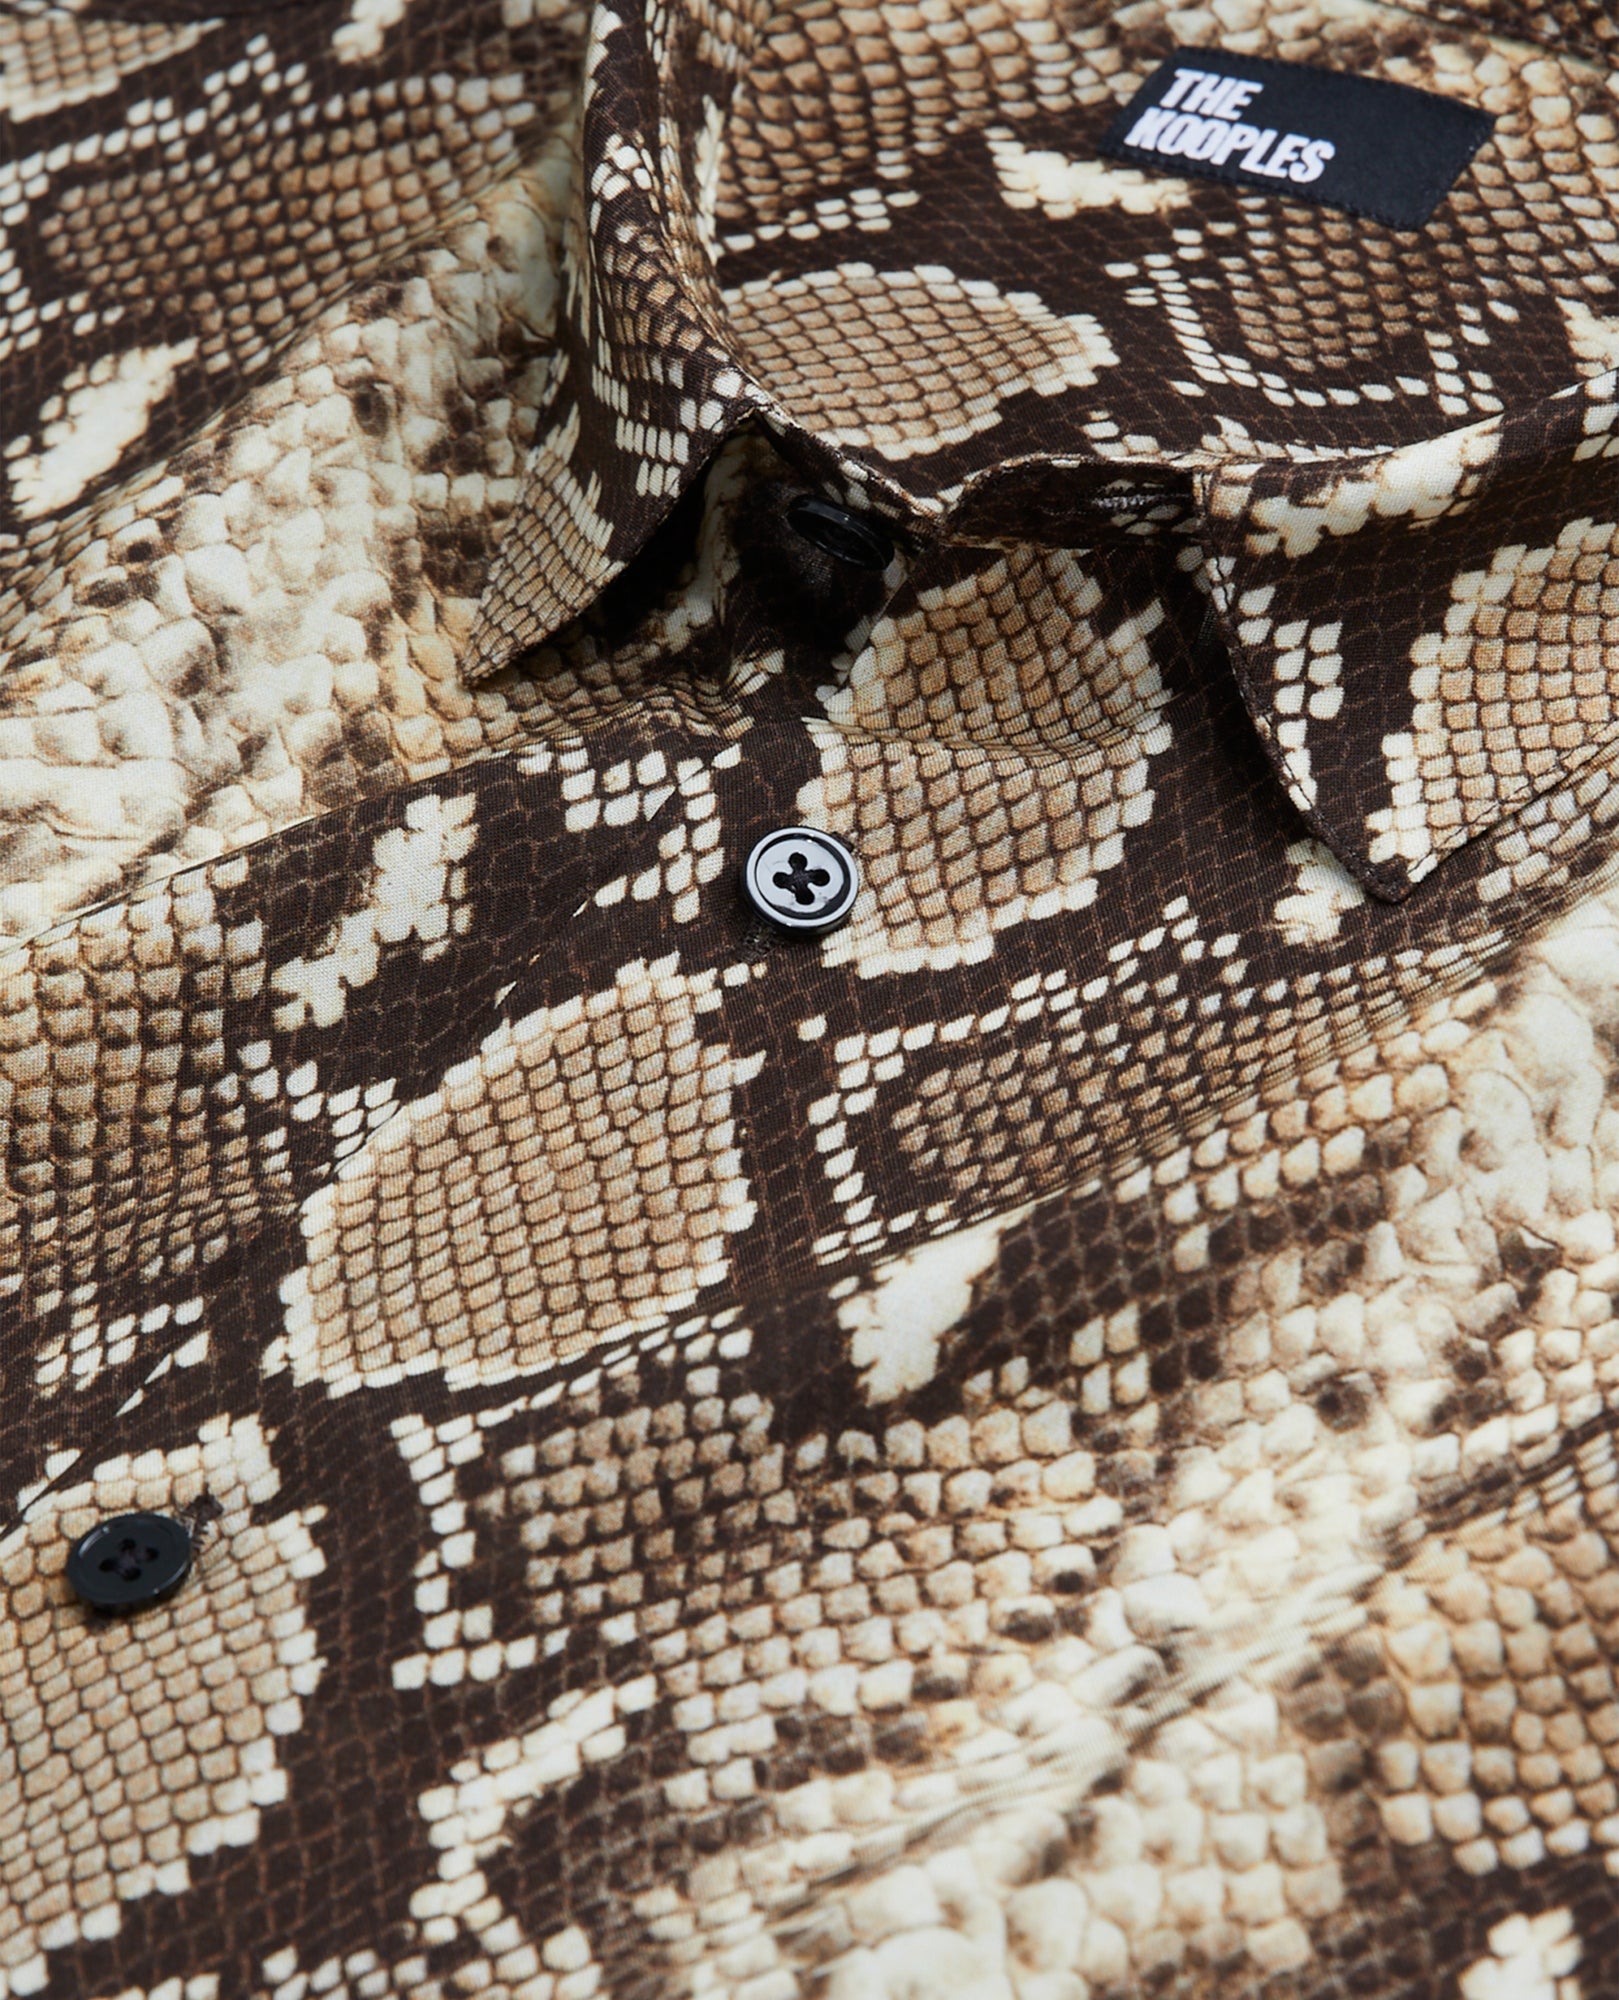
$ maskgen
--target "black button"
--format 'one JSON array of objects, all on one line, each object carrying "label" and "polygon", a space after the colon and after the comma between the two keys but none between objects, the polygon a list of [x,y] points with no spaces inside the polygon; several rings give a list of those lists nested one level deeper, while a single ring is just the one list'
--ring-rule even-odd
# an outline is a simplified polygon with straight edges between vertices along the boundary
[{"label": "black button", "polygon": [[72,1546],[65,1568],[69,1583],[79,1597],[100,1612],[131,1611],[156,1603],[176,1591],[189,1573],[192,1551],[191,1535],[183,1523],[168,1517],[150,1513],[131,1513],[96,1524]]},{"label": "black button", "polygon": [[743,868],[743,890],[755,910],[774,924],[792,931],[815,933],[831,930],[846,919],[861,889],[858,864],[852,851],[835,835],[802,826],[779,829],[760,840],[749,853]]},{"label": "black button", "polygon": [[791,527],[811,544],[840,561],[866,570],[883,571],[894,557],[893,539],[874,517],[858,515],[818,497],[802,494],[789,504],[786,516]]}]

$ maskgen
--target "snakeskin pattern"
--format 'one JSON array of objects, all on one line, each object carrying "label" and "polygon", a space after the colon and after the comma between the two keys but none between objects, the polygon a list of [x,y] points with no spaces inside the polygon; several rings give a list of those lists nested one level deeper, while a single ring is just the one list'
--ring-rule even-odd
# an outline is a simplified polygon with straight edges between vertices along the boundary
[{"label": "snakeskin pattern", "polygon": [[[7,438],[0,506],[0,1296],[7,1522],[0,1544],[0,1994],[111,2000],[810,2000],[1595,2000],[1619,1990],[1619,882],[1619,144],[1612,9],[1593,0],[1238,0],[1211,10],[1064,0],[574,10],[540,0],[21,0],[0,15],[0,343]],[[1182,43],[1386,77],[1489,110],[1496,133],[1420,233],[1099,159],[1117,108]],[[850,923],[819,941],[776,937],[739,902],[736,870],[760,832],[804,822],[844,836],[866,877]],[[72,1537],[135,1507],[185,1519],[196,1563],[178,1595],[125,1620],[91,1616],[64,1578]],[[857,573],[792,530],[805,491],[882,518],[894,559]]]}]

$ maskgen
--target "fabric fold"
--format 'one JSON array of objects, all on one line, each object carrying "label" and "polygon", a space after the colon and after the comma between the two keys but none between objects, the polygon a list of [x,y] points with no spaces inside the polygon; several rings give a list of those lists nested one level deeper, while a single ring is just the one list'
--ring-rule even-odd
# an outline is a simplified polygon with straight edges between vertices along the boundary
[{"label": "fabric fold", "polygon": [[1582,767],[1619,733],[1619,375],[1609,372],[1523,411],[1375,457],[1316,464],[1239,464],[1199,474],[1212,589],[1245,703],[1283,786],[1318,836],[1369,890],[1399,901],[1448,854]]},{"label": "fabric fold", "polygon": [[721,104],[735,81],[704,58],[696,23],[684,15],[670,21],[668,43],[654,49],[644,16],[595,11],[585,54],[578,156],[567,236],[568,286],[559,318],[557,360],[520,501],[494,561],[466,653],[465,678],[481,681],[584,609],[640,549],[745,408],[743,380],[718,337],[709,259],[690,199],[698,104]]}]

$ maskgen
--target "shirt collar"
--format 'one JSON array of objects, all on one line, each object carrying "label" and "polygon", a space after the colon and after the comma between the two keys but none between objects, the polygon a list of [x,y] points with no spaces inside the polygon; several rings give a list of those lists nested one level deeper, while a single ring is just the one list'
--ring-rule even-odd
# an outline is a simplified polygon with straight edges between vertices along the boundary
[{"label": "shirt collar", "polygon": [[1611,368],[1519,410],[1393,449],[1305,459],[1102,457],[1076,447],[995,454],[950,490],[907,483],[904,452],[884,456],[798,414],[749,367],[715,278],[709,183],[727,110],[757,37],[740,11],[719,36],[687,14],[650,18],[598,7],[591,27],[557,358],[521,500],[496,557],[469,645],[468,678],[482,679],[580,613],[627,564],[724,441],[747,423],[761,423],[808,482],[899,523],[913,542],[1084,544],[1113,536],[1165,535],[1202,554],[1202,569],[1247,710],[1284,789],[1320,839],[1379,898],[1400,900],[1445,857],[1596,755],[1619,728],[1619,563],[1613,558],[1619,373]]},{"label": "shirt collar", "polygon": [[1315,465],[1238,464],[1199,475],[1200,530],[1211,552],[1209,576],[1244,701],[1284,787],[1315,832],[1374,894],[1400,900],[1449,853],[1588,763],[1619,731],[1619,561],[1615,555],[1619,444],[1619,374],[1611,371],[1523,411],[1377,456]]}]

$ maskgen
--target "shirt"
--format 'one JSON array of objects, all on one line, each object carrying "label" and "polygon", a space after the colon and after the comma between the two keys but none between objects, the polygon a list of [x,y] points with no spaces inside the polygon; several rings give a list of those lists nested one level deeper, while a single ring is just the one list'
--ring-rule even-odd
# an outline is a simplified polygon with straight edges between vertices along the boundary
[{"label": "shirt", "polygon": [[[5,12],[3,622],[0,1375],[0,1993],[93,2000],[1104,1999],[1598,2000],[1619,1990],[1618,1112],[1619,42],[1601,0],[919,0],[567,5],[560,0],[19,0]],[[784,933],[738,892],[754,844],[796,827],[841,838],[862,884],[840,929]],[[83,1595],[123,1580],[155,1600],[103,1615]]]}]

